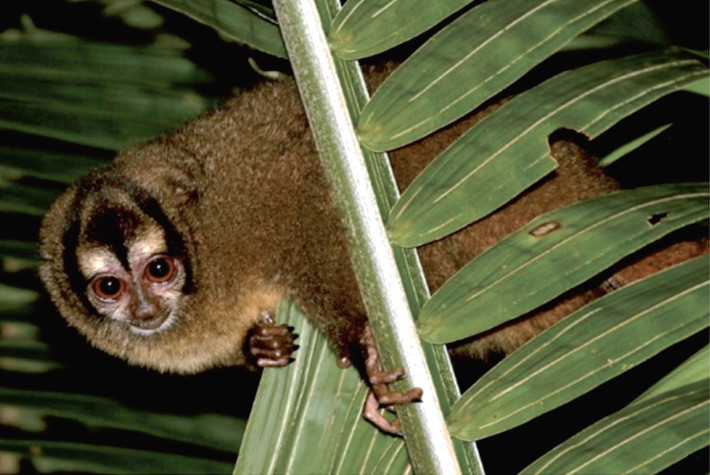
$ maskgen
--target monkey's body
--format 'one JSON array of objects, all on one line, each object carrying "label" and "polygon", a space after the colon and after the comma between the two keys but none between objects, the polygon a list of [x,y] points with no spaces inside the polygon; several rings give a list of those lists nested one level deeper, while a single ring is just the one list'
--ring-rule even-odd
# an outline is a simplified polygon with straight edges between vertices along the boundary
[{"label": "monkey's body", "polygon": [[[158,140],[124,151],[107,169],[98,171],[72,187],[55,204],[43,223],[40,274],[54,301],[65,318],[99,348],[135,364],[166,371],[192,373],[215,366],[245,364],[247,335],[265,312],[273,312],[280,301],[292,297],[318,325],[341,355],[357,354],[367,320],[348,255],[342,221],[332,203],[295,85],[289,81],[266,83],[226,103],[223,107]],[[579,148],[568,142],[557,144],[558,174],[500,212],[448,238],[423,247],[420,253],[429,284],[434,290],[474,256],[545,211],[613,190],[617,184],[589,166]],[[86,296],[91,265],[98,266],[107,251],[113,252],[115,236],[98,236],[91,230],[109,216],[120,216],[119,239],[161,255],[177,254],[175,284],[156,293],[154,304],[171,306],[164,325],[144,331],[138,317],[102,317]],[[528,319],[492,333],[458,351],[485,359],[488,350],[507,352],[593,297],[594,290],[578,295]],[[416,145],[391,153],[394,171],[403,188],[438,152],[479,118],[471,118]],[[75,254],[75,247],[92,256],[85,265]],[[172,298],[179,289],[182,295],[165,304],[160,298]],[[111,191],[100,190],[106,183]]]},{"label": "monkey's body", "polygon": [[[59,199],[43,224],[41,275],[62,314],[95,345],[130,362],[164,371],[191,373],[221,365],[245,364],[244,346],[246,335],[264,311],[273,312],[280,301],[294,296],[343,353],[357,340],[366,320],[347,257],[342,226],[332,205],[295,86],[291,83],[268,83],[237,98],[170,135],[120,154],[107,170],[101,170],[74,186]],[[191,270],[192,287],[183,295],[176,323],[167,331],[157,331],[148,335],[136,334],[127,323],[120,324],[99,316],[69,291],[60,276],[73,271],[66,268],[62,243],[67,214],[76,206],[76,193],[92,182],[104,183],[107,172],[117,175],[116,180],[136,184],[157,199],[164,214],[184,238],[187,268]],[[123,209],[134,199],[123,195],[111,205]],[[82,224],[80,234],[85,235],[88,224]],[[84,287],[91,276],[84,275]]]}]

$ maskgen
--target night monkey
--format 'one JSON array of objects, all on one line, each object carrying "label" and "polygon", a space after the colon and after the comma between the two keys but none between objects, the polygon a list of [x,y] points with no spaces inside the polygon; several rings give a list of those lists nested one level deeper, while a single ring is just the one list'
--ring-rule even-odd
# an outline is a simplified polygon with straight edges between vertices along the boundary
[{"label": "night monkey", "polygon": [[[172,133],[120,153],[113,162],[71,186],[54,204],[42,223],[40,276],[63,317],[95,346],[130,363],[169,372],[193,373],[224,365],[281,366],[288,364],[296,347],[291,329],[274,323],[272,315],[282,300],[293,298],[329,340],[343,361],[354,360],[364,371],[378,404],[407,403],[422,396],[418,387],[404,393],[388,392],[387,383],[402,376],[401,371],[382,372],[350,261],[342,221],[332,201],[295,84],[290,81],[265,82]],[[570,141],[559,141],[552,148],[560,167],[546,182],[497,213],[445,239],[422,247],[419,254],[432,292],[473,257],[543,212],[617,189],[617,184],[591,165],[583,150]],[[485,359],[489,352],[508,352],[601,292],[597,288],[566,298],[544,311],[494,331],[452,350],[454,354]],[[390,153],[393,168],[402,189],[447,144],[481,118],[481,113],[414,145]],[[397,433],[398,427],[369,414],[382,429]],[[376,80],[380,73],[373,69],[367,75]]]}]

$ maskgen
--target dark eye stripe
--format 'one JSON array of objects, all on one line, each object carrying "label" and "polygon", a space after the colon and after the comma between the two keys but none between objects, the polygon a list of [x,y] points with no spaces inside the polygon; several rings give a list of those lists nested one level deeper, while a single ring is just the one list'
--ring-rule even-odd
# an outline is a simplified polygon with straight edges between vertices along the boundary
[{"label": "dark eye stripe", "polygon": [[172,223],[165,214],[156,198],[150,195],[146,190],[135,183],[127,180],[124,184],[126,189],[144,213],[149,216],[159,224],[164,231],[169,255],[181,257],[183,266],[185,271],[185,283],[182,290],[183,293],[189,293],[193,291],[192,271],[190,257],[187,251],[183,238]]}]

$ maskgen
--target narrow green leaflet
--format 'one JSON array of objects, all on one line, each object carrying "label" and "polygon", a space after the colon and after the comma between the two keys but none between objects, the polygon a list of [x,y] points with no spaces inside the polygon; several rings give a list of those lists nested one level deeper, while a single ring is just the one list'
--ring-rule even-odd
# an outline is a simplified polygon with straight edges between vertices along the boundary
[{"label": "narrow green leaflet", "polygon": [[391,150],[421,138],[466,114],[519,78],[546,58],[560,49],[577,35],[635,0],[606,0],[594,2],[583,0],[489,0],[463,15],[432,38],[406,61],[378,90],[363,111],[358,123],[359,136],[365,146],[374,150]]},{"label": "narrow green leaflet", "polygon": [[[0,128],[45,136],[70,142],[113,150],[117,150],[166,132],[205,111],[209,105],[208,101],[190,92],[176,92],[164,93],[144,89],[119,86],[101,88],[110,90],[98,101],[85,94],[87,87],[78,89],[75,99],[49,97],[43,92],[42,81],[29,78],[26,82],[37,87],[33,100],[0,97]],[[126,94],[126,100],[120,101],[122,94]],[[111,95],[120,100],[111,101]],[[182,107],[176,111],[175,105]]]},{"label": "narrow green leaflet", "polygon": [[26,302],[8,302],[0,298],[0,322],[4,323],[9,322],[13,324],[26,324],[33,314],[36,309],[32,303]]},{"label": "narrow green leaflet", "polygon": [[128,48],[87,41],[77,41],[64,44],[29,45],[22,43],[0,44],[0,71],[3,75],[3,86],[0,90],[0,128],[29,133],[101,148],[116,150],[163,133],[205,111],[210,105],[210,101],[181,85],[206,83],[211,77],[182,56],[182,52],[155,48]]},{"label": "narrow green leaflet", "polygon": [[599,166],[605,167],[640,147],[665,131],[673,124],[669,123],[670,124],[665,124],[638,137],[626,143],[612,151],[599,160]]},{"label": "narrow green leaflet", "polygon": [[230,466],[228,462],[175,454],[83,443],[48,440],[32,440],[0,439],[0,451],[24,454],[29,457],[41,473],[68,472],[84,471],[94,473],[137,474],[135,473],[168,474],[176,475],[183,474],[228,473]]},{"label": "narrow green leaflet", "polygon": [[560,74],[515,98],[475,126],[445,151],[407,188],[394,208],[387,224],[392,240],[401,245],[415,246],[443,237],[492,212],[554,169],[556,163],[548,154],[548,135],[561,128],[572,128],[593,138],[638,109],[696,79],[707,74],[707,68],[693,57],[676,51],[666,50],[600,62]]},{"label": "narrow green leaflet", "polygon": [[5,405],[37,410],[44,414],[65,418],[93,425],[141,432],[163,438],[207,447],[229,453],[235,451],[244,429],[245,422],[239,419],[219,415],[201,414],[188,417],[165,414],[150,413],[135,410],[117,401],[97,396],[0,387],[0,401]]},{"label": "narrow green leaflet", "polygon": [[710,77],[706,76],[695,81],[685,86],[683,89],[690,92],[710,97]]},{"label": "narrow green leaflet", "polygon": [[24,359],[36,362],[40,362],[48,364],[56,364],[51,354],[49,345],[43,342],[35,341],[22,341],[0,340],[0,358],[5,358]]},{"label": "narrow green leaflet", "polygon": [[657,473],[696,451],[708,445],[710,409],[708,397],[708,380],[706,379],[640,402],[636,402],[594,424],[557,447],[521,472],[527,475],[549,473],[582,474],[621,473]]},{"label": "narrow green leaflet", "polygon": [[[347,2],[334,19],[328,34],[328,39],[334,52],[345,59],[359,59],[385,51],[419,35],[474,0],[352,0]],[[407,21],[403,22],[404,17]]]},{"label": "narrow green leaflet", "polygon": [[93,156],[65,152],[58,150],[36,149],[14,147],[0,147],[0,177],[10,172],[16,174],[67,183],[71,183],[80,178],[92,169],[103,165],[107,161]]},{"label": "narrow green leaflet", "polygon": [[157,3],[180,12],[192,18],[201,23],[208,25],[227,37],[269,54],[283,58],[288,57],[275,21],[262,13],[248,2],[246,6],[230,0],[151,0]]},{"label": "narrow green leaflet", "polygon": [[171,87],[173,85],[160,85],[156,87],[128,82],[124,83],[104,82],[77,77],[69,78],[58,78],[35,76],[28,76],[24,70],[16,74],[8,73],[3,74],[3,87],[0,93],[1,98],[11,100],[43,104],[70,104],[77,111],[98,109],[100,105],[107,115],[124,116],[134,113],[136,122],[144,124],[162,126],[179,123],[200,113],[207,107],[208,101],[195,92]]},{"label": "narrow green leaflet", "polygon": [[616,38],[621,41],[630,41],[658,45],[672,45],[667,29],[663,24],[660,16],[647,1],[639,1],[617,12],[585,33],[597,37]]},{"label": "narrow green leaflet", "polygon": [[475,440],[510,429],[561,405],[577,397],[637,365],[666,348],[707,327],[709,311],[707,300],[710,278],[707,258],[698,258],[632,284],[597,300],[576,312],[534,339],[500,363],[472,386],[455,405],[448,418],[453,435],[468,440]]},{"label": "narrow green leaflet", "polygon": [[235,469],[234,474],[327,473],[402,473],[411,470],[402,439],[385,435],[363,419],[361,412],[368,389],[353,366],[344,371],[336,365],[337,358],[328,345],[325,337],[293,306],[292,302],[279,308],[278,319],[295,327],[299,337],[298,343],[300,347],[293,363],[284,368],[264,370]]},{"label": "narrow green leaflet", "polygon": [[183,56],[181,51],[154,47],[139,47],[81,40],[74,41],[52,42],[0,42],[0,72],[5,79],[5,74],[24,74],[29,77],[36,77],[60,79],[80,79],[84,81],[125,83],[140,84],[151,86],[158,84],[205,84],[215,80],[212,76],[193,62]]},{"label": "narrow green leaflet", "polygon": [[9,309],[15,306],[21,306],[35,302],[39,297],[39,293],[36,291],[11,286],[0,283],[0,311],[4,310],[6,305]]},{"label": "narrow green leaflet", "polygon": [[706,345],[691,357],[636,399],[636,402],[652,398],[666,392],[674,390],[686,385],[706,380],[710,374],[710,346]]},{"label": "narrow green leaflet", "polygon": [[590,278],[624,257],[676,229],[708,218],[708,183],[659,185],[619,192],[574,204],[541,216],[480,255],[442,286],[423,307],[417,323],[422,339],[436,343],[447,343],[480,333],[534,309]]},{"label": "narrow green leaflet", "polygon": [[[14,182],[8,182],[0,177],[0,193],[2,193],[2,200],[0,200],[0,212],[25,213],[35,215],[43,215],[57,196],[59,192],[22,185]],[[2,109],[0,105],[0,115]],[[0,118],[0,125],[2,120]]]}]

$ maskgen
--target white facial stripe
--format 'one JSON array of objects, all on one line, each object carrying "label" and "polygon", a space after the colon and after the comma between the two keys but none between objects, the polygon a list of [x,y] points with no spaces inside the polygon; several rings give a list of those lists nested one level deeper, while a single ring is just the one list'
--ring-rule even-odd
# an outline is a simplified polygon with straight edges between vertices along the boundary
[{"label": "white facial stripe", "polygon": [[117,257],[109,250],[100,248],[82,249],[77,250],[77,258],[79,269],[84,276],[88,279],[101,273],[113,273],[122,268],[121,264]]},{"label": "white facial stripe", "polygon": [[138,237],[134,240],[128,243],[128,259],[133,267],[148,257],[158,254],[164,254],[168,251],[163,232],[157,225],[150,225],[141,230],[137,233]]}]

